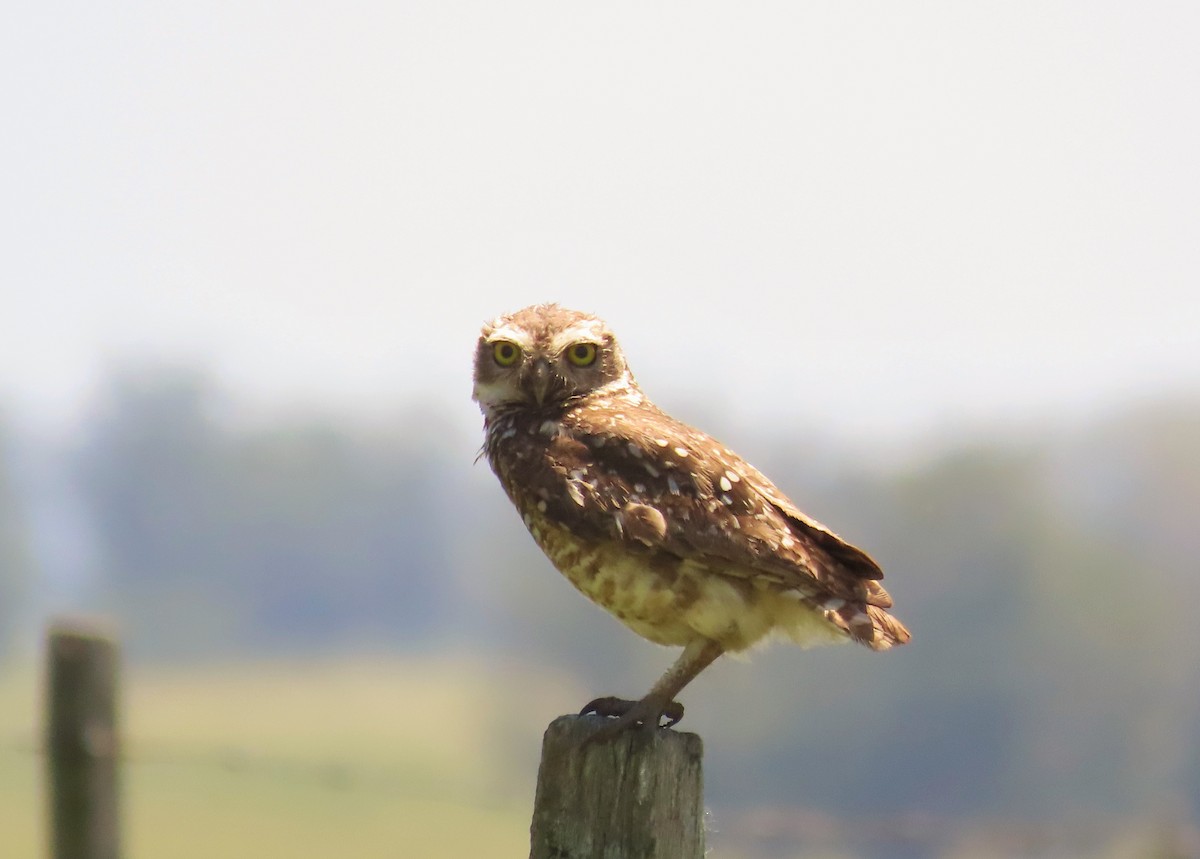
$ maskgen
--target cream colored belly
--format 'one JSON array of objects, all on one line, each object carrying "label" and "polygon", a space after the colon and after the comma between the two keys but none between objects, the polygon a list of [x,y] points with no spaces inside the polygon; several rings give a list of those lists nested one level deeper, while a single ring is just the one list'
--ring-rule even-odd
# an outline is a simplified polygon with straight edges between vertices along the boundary
[{"label": "cream colored belly", "polygon": [[824,613],[750,576],[726,575],[691,560],[676,561],[667,569],[650,563],[650,557],[630,553],[628,548],[614,543],[589,543],[578,540],[563,528],[540,523],[529,528],[548,558],[580,591],[646,639],[664,645],[683,646],[701,636],[719,642],[728,651],[745,650],[774,632],[803,646],[846,641],[845,633],[825,619]]}]

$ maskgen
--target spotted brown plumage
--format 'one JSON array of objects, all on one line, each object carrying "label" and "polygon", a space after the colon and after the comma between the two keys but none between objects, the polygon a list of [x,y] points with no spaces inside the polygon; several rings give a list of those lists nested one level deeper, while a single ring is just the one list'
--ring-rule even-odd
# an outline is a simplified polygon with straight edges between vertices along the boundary
[{"label": "spotted brown plumage", "polygon": [[720,442],[664,413],[641,392],[611,331],[596,317],[550,304],[525,308],[484,325],[477,347],[473,393],[485,416],[485,455],[538,545],[554,565],[581,591],[649,641],[685,647],[679,659],[641,702],[599,698],[594,708],[619,717],[613,730],[637,723],[656,726],[664,710],[675,721],[683,710],[670,699],[722,652],[743,650],[776,633],[803,645],[853,640],[879,651],[909,641],[909,631],[886,611],[893,602],[879,582],[883,572],[870,557],[803,513],[761,473]]}]

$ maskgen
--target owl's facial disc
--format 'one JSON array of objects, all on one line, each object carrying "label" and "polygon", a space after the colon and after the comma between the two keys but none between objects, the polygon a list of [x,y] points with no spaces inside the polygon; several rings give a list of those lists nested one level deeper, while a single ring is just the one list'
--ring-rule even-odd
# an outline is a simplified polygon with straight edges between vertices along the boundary
[{"label": "owl's facial disc", "polygon": [[499,408],[530,407],[540,410],[566,405],[578,398],[634,383],[611,334],[600,319],[550,305],[539,305],[518,311],[485,324],[477,347],[473,396],[487,414]]}]

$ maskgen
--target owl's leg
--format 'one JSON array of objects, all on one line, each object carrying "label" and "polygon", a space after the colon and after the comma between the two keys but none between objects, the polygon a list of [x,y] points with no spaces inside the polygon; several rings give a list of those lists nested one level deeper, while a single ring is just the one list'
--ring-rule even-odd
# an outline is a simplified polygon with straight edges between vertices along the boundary
[{"label": "owl's leg", "polygon": [[658,727],[661,718],[665,716],[668,722],[662,727],[670,727],[682,719],[685,707],[672,699],[697,675],[723,653],[723,647],[714,640],[698,638],[688,644],[675,662],[659,679],[646,696],[636,701],[610,697],[598,698],[588,703],[581,711],[581,715],[591,713],[617,718],[588,739],[593,741],[609,737],[640,724],[644,729],[651,730]]}]

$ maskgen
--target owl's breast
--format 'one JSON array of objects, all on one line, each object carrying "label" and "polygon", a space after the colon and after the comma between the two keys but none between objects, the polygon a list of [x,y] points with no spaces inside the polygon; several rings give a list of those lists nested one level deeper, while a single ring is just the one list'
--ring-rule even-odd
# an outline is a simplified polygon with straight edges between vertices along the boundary
[{"label": "owl's breast", "polygon": [[557,418],[536,414],[515,415],[489,428],[485,451],[492,469],[529,527],[531,518],[544,518],[567,527],[581,537],[598,539],[611,534],[615,526],[614,514],[628,501],[628,491],[620,481],[612,480],[596,460],[596,451],[577,438]]},{"label": "owl's breast", "polygon": [[536,514],[525,520],[531,535],[550,561],[581,593],[616,617],[644,638],[665,645],[684,645],[698,636],[686,621],[686,611],[701,595],[695,581],[682,581],[679,567],[686,562],[649,551],[631,551],[629,547],[608,540],[581,537],[570,530]]}]

